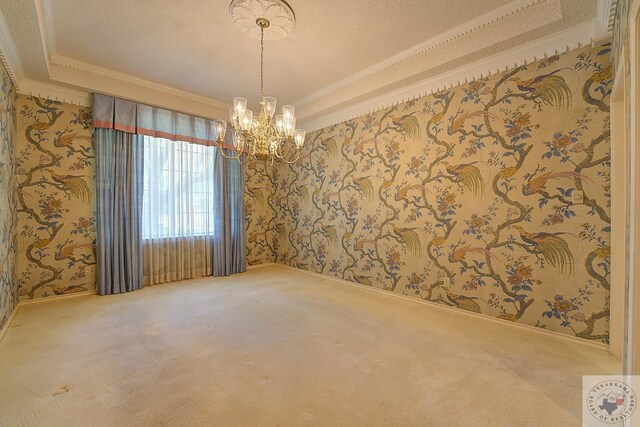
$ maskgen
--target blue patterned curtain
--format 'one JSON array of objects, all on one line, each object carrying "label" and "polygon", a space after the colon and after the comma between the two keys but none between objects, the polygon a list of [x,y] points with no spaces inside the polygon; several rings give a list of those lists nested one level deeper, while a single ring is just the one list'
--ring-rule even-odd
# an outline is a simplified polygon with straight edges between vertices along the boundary
[{"label": "blue patterned curtain", "polygon": [[98,291],[99,295],[123,293],[140,289],[143,285],[141,220],[143,180],[143,140],[137,135],[117,130],[97,128],[95,134],[97,201],[97,237]]},{"label": "blue patterned curtain", "polygon": [[214,181],[216,199],[214,205],[214,230],[222,230],[214,234],[213,257],[213,276],[229,275],[234,273],[246,271],[246,252],[243,196],[244,192],[244,166],[234,160],[225,159],[218,148],[216,152],[216,163]]}]

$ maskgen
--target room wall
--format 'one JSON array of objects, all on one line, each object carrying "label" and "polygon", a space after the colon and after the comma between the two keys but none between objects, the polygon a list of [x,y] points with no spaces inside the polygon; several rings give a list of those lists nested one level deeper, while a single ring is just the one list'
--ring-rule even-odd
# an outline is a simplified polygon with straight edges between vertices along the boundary
[{"label": "room wall", "polygon": [[18,227],[17,260],[17,274],[20,299],[25,300],[92,290],[96,289],[95,254],[95,171],[90,108],[40,98],[19,96],[17,105],[18,121],[18,136],[16,144]]},{"label": "room wall", "polygon": [[4,66],[0,63],[0,330],[4,326],[18,302],[18,291],[15,273],[16,229],[15,176],[15,161],[13,145],[16,137],[16,96],[14,87]]},{"label": "room wall", "polygon": [[[16,145],[18,169],[18,251],[17,268],[21,299],[30,299],[96,289],[95,254],[95,176],[90,108],[43,99],[19,96],[18,101],[18,137]],[[275,231],[274,199],[267,196],[273,193],[272,171],[264,162],[252,161],[247,166],[247,184],[245,190],[245,213],[247,228],[247,257],[249,265],[274,261],[273,235]]]},{"label": "room wall", "polygon": [[[610,241],[609,95],[611,88],[610,48],[606,46],[582,48],[431,95],[309,134],[302,159],[295,165],[280,165],[272,172],[275,204],[277,234],[275,248],[278,262],[441,304],[596,341],[608,342]],[[584,202],[573,197],[584,193]]]},{"label": "room wall", "polygon": [[275,187],[274,181],[273,168],[266,162],[253,159],[248,162],[245,168],[245,215],[247,246],[247,264],[252,265],[274,262],[276,253],[275,238],[278,231],[276,221],[276,205],[277,201],[274,196]]}]

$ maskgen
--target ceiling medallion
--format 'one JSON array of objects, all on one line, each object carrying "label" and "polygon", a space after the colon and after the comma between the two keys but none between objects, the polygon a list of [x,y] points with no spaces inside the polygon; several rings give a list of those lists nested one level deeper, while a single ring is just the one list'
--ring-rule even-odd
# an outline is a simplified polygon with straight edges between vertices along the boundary
[{"label": "ceiling medallion", "polygon": [[239,26],[242,31],[252,37],[258,39],[261,37],[261,28],[256,25],[256,21],[261,18],[266,20],[270,23],[268,31],[264,33],[264,39],[268,41],[281,39],[287,37],[292,30],[295,23],[295,16],[290,6],[285,2],[281,0],[233,0],[230,5],[229,10],[231,16],[235,24]]},{"label": "ceiling medallion", "polygon": [[[228,110],[234,138],[235,153],[232,155],[220,150],[224,156],[246,162],[250,156],[260,160],[282,160],[288,163],[292,163],[298,160],[305,138],[305,131],[296,128],[295,108],[291,105],[282,106],[282,115],[275,115],[277,102],[276,98],[263,95],[264,41],[273,31],[282,37],[272,37],[268,39],[282,38],[287,35],[293,26],[294,20],[293,12],[287,4],[279,0],[233,0],[230,6],[230,12],[236,23],[244,30],[248,20],[253,20],[251,28],[255,28],[260,37],[260,108],[257,115],[247,108],[247,99],[239,97],[234,98],[234,106]],[[223,148],[227,125],[225,120],[214,120],[218,137],[217,144]],[[252,30],[245,30],[249,35],[253,34]],[[248,156],[241,156],[246,152]]]}]

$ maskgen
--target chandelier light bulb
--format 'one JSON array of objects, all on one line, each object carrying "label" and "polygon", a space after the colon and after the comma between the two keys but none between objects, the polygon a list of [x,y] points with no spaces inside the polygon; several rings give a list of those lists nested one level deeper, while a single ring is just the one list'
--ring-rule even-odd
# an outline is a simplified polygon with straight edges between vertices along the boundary
[{"label": "chandelier light bulb", "polygon": [[276,110],[277,101],[275,97],[266,96],[268,97],[264,97],[264,111],[266,115],[270,118],[273,118],[273,116]]},{"label": "chandelier light bulb", "polygon": [[241,119],[240,121],[240,125],[243,131],[248,131],[250,130],[253,123],[253,114],[252,110],[245,110],[244,114]]},{"label": "chandelier light bulb", "polygon": [[294,118],[294,115],[295,107],[291,105],[284,105],[282,109],[283,116],[285,120]]},{"label": "chandelier light bulb", "polygon": [[305,139],[305,135],[306,133],[303,129],[299,129],[294,132],[294,139],[297,149],[301,148],[304,143]]},{"label": "chandelier light bulb", "polygon": [[244,116],[246,109],[247,105],[247,101],[245,98],[239,97],[235,97],[234,100],[234,109],[238,117],[242,118]]},{"label": "chandelier light bulb", "polygon": [[225,136],[226,134],[227,122],[223,120],[215,120],[214,122],[217,139],[220,142],[224,141]]}]

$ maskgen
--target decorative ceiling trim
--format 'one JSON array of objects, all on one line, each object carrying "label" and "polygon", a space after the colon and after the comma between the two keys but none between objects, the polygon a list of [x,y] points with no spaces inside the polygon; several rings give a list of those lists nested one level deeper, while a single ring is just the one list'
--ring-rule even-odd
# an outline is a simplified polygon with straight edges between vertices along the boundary
[{"label": "decorative ceiling trim", "polygon": [[43,51],[48,72],[50,72],[49,65],[49,60],[51,57],[56,55],[55,46],[55,39],[53,26],[52,9],[52,4],[50,1],[40,0],[35,0],[35,5],[38,22],[40,36],[43,47]]},{"label": "decorative ceiling trim", "polygon": [[228,103],[215,99],[203,96],[197,94],[154,82],[146,79],[134,77],[128,74],[119,72],[59,55],[57,55],[49,60],[50,66],[55,66],[79,71],[106,78],[139,87],[170,95],[175,96],[220,108],[228,109]]},{"label": "decorative ceiling trim", "polygon": [[491,24],[495,24],[516,13],[521,12],[546,0],[514,0],[453,28],[441,34],[364,69],[301,99],[295,102],[296,105],[301,106],[321,97],[344,87],[355,83],[389,68],[393,67],[416,56],[424,54],[436,48],[460,38]]},{"label": "decorative ceiling trim", "polygon": [[597,0],[597,9],[596,16],[598,21],[605,27],[608,32],[612,32],[614,21],[618,0]]},{"label": "decorative ceiling trim", "polygon": [[11,35],[3,13],[0,9],[0,60],[4,66],[16,90],[20,87],[20,81],[24,79],[24,70],[19,56]]},{"label": "decorative ceiling trim", "polygon": [[411,100],[491,75],[580,47],[590,44],[606,35],[601,33],[598,25],[593,20],[522,45],[433,77],[366,100],[330,113],[307,119],[301,118],[299,124],[309,132],[365,115]]},{"label": "decorative ceiling trim", "polygon": [[84,106],[91,106],[92,95],[88,92],[68,88],[53,84],[36,81],[27,79],[22,82],[21,87],[18,93],[25,95],[50,99],[62,102]]}]

